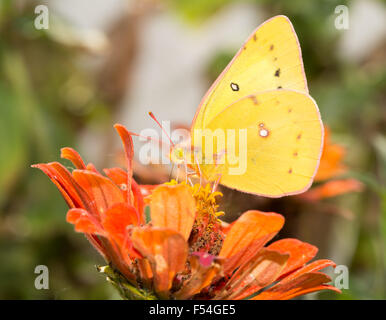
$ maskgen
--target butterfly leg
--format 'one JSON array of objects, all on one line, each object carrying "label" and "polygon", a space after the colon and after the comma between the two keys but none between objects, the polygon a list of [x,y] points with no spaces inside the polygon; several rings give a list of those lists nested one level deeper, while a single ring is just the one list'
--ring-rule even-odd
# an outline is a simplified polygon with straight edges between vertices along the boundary
[{"label": "butterfly leg", "polygon": [[173,161],[172,166],[169,176],[169,180],[170,182],[173,176],[173,173],[175,165]]},{"label": "butterfly leg", "polygon": [[196,156],[196,154],[194,151],[194,159],[196,163],[198,172],[199,174],[200,185],[199,189],[199,191],[202,185],[202,173],[199,162]]},{"label": "butterfly leg", "polygon": [[220,173],[217,174],[218,177],[216,181],[214,182],[212,190],[212,193],[215,192],[221,180],[222,174]]}]

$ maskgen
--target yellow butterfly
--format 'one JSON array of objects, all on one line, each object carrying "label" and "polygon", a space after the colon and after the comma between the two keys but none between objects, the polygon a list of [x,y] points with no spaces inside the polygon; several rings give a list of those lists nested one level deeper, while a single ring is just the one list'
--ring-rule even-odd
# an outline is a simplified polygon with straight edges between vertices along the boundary
[{"label": "yellow butterfly", "polygon": [[[178,145],[173,150],[174,158],[190,158],[190,164],[205,180],[214,181],[218,176],[222,185],[245,192],[270,197],[279,197],[303,192],[310,187],[318,167],[323,143],[323,127],[318,108],[314,100],[309,96],[299,43],[291,22],[284,16],[277,16],[268,20],[257,28],[213,84],[202,100],[194,118],[191,128],[191,149],[195,155],[187,156]],[[205,144],[210,139],[214,145],[207,149]],[[246,165],[239,165],[243,157]],[[209,137],[202,134],[209,131]]]}]

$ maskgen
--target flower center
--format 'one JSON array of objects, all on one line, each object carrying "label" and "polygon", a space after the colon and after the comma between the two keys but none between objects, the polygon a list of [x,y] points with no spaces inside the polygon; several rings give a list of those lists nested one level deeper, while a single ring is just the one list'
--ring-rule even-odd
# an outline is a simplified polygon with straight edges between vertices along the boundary
[{"label": "flower center", "polygon": [[195,184],[192,188],[192,192],[196,202],[197,213],[196,217],[189,240],[190,252],[204,252],[213,255],[219,255],[224,238],[224,236],[221,230],[221,225],[218,217],[224,213],[220,211],[217,211],[218,207],[216,199],[217,196],[222,196],[221,192],[212,192],[210,183],[203,187],[198,184]]}]

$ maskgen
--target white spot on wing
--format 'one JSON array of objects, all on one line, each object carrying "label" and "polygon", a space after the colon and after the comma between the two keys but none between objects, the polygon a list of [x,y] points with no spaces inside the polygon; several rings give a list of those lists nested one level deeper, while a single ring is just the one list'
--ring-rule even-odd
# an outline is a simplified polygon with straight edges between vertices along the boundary
[{"label": "white spot on wing", "polygon": [[239,87],[238,84],[234,83],[231,83],[230,85],[232,90],[235,91],[239,91]]},{"label": "white spot on wing", "polygon": [[260,129],[259,134],[261,137],[267,137],[269,133],[267,129]]}]

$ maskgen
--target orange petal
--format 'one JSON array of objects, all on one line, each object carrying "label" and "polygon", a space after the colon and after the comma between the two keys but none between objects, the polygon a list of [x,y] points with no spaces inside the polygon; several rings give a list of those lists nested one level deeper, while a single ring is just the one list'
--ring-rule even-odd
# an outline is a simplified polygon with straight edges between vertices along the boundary
[{"label": "orange petal", "polygon": [[61,149],[61,158],[67,159],[71,161],[77,169],[86,169],[86,166],[81,157],[74,149],[67,147]]},{"label": "orange petal", "polygon": [[159,227],[168,228],[176,231],[183,235],[184,239],[188,240],[194,222],[196,207],[195,201],[188,186],[179,184],[181,185],[164,185],[160,186],[153,191],[151,198],[150,212],[151,216],[152,226]]},{"label": "orange petal", "polygon": [[72,223],[70,224],[75,224],[82,215],[87,215],[87,211],[83,209],[75,208],[74,209],[70,209],[67,213],[66,218],[67,222]]},{"label": "orange petal", "polygon": [[363,190],[363,184],[355,179],[346,179],[344,180],[337,180],[329,181],[319,186],[315,187],[311,189],[307,192],[298,196],[301,198],[310,201],[317,201],[326,198],[334,197],[343,194],[351,192],[359,192]]},{"label": "orange petal", "polygon": [[331,144],[330,139],[330,131],[328,127],[325,127],[324,145],[321,159],[319,167],[317,173],[315,177],[315,181],[321,181],[326,180],[344,173],[346,171],[346,167],[341,163],[345,154],[345,148],[339,145],[335,144]]},{"label": "orange petal", "polygon": [[224,221],[220,220],[220,227],[223,234],[226,235],[229,231],[234,223],[235,222],[229,223],[228,223]]},{"label": "orange petal", "polygon": [[[128,191],[129,190],[131,190],[131,182],[133,174],[133,163],[132,165],[134,153],[133,148],[133,141],[131,135],[127,129],[122,125],[118,124],[115,124],[114,126],[121,138],[124,148],[127,164],[127,182],[126,182]],[[128,196],[127,200],[130,205],[131,203],[131,196],[129,193]]]},{"label": "orange petal", "polygon": [[118,186],[124,184],[126,185],[127,181],[127,172],[121,168],[117,167],[113,168],[109,168],[103,169],[104,173]]},{"label": "orange petal", "polygon": [[128,237],[128,232],[127,227],[131,225],[137,226],[139,221],[138,214],[135,208],[125,203],[117,203],[109,208],[106,212],[102,223],[104,228],[109,235],[121,248],[127,245]]},{"label": "orange petal", "polygon": [[156,188],[161,185],[140,185],[140,190],[143,197],[145,197],[151,195],[155,188]]},{"label": "orange petal", "polygon": [[264,248],[259,251],[259,252],[253,259],[239,268],[229,281],[225,289],[227,290],[227,299],[242,299],[255,293],[259,290],[273,283],[278,278],[285,266],[289,258],[289,254],[283,254],[277,251]]},{"label": "orange petal", "polygon": [[99,174],[98,170],[96,168],[92,163],[88,163],[86,166],[86,170],[93,171],[91,172],[97,173]]},{"label": "orange petal", "polygon": [[227,259],[224,265],[224,271],[226,274],[231,272],[241,265],[247,262],[256,255],[256,254],[269,240],[273,238],[282,227],[284,223],[284,217],[276,213],[269,213],[258,211],[247,211],[232,225],[226,237],[221,250],[219,256]]},{"label": "orange petal", "polygon": [[[118,186],[124,185],[126,186],[126,190],[122,190],[123,194],[124,194],[125,198],[127,197],[127,172],[120,168],[109,168],[104,170],[105,174]],[[144,202],[143,197],[141,191],[141,187],[136,183],[134,179],[131,180],[132,184],[131,186],[132,188],[132,192],[134,200],[134,205],[139,213],[141,219],[140,223],[144,224],[144,218],[143,214],[144,210]]]},{"label": "orange petal", "polygon": [[98,221],[85,210],[84,209],[74,208],[75,209],[71,209],[67,212],[67,216],[66,218],[67,222],[71,223],[75,225],[75,230],[78,232],[100,235],[104,235],[104,233]]},{"label": "orange petal", "polygon": [[37,168],[43,171],[56,186],[62,195],[66,202],[70,209],[71,208],[80,207],[81,205],[81,201],[77,196],[71,195],[69,191],[67,190],[63,184],[58,178],[55,173],[55,171],[51,168],[49,164],[35,164],[37,165],[32,165],[33,168]]},{"label": "orange petal", "polygon": [[143,197],[141,193],[140,186],[136,183],[134,179],[132,181],[132,190],[134,201],[134,205],[136,208],[139,214],[140,221],[138,222],[141,224],[145,224],[144,205],[144,201]]},{"label": "orange petal", "polygon": [[282,279],[280,283],[284,283],[292,280],[301,275],[308,273],[315,272],[330,266],[335,267],[335,263],[333,261],[326,259],[322,259],[311,262],[310,264],[309,264],[295,271],[284,278]]},{"label": "orange petal", "polygon": [[38,164],[32,166],[40,169],[53,181],[60,191],[65,199],[70,208],[84,208],[92,214],[96,214],[96,208],[93,204],[85,191],[79,186],[70,173],[64,166],[57,162],[54,162],[46,164]]},{"label": "orange petal", "polygon": [[132,239],[134,246],[144,257],[148,259],[151,265],[154,278],[154,283],[155,291],[163,298],[168,297],[168,292],[172,285],[173,280],[176,274],[184,270],[188,252],[188,246],[181,234],[173,230],[157,228],[134,228],[132,235]]},{"label": "orange petal", "polygon": [[146,288],[150,289],[153,277],[153,275],[150,263],[149,262],[146,258],[141,258],[143,259],[138,259],[138,264],[137,264],[139,272],[140,272],[140,277],[143,284]]},{"label": "orange petal", "polygon": [[[203,263],[202,258],[206,259],[206,257],[200,256],[200,253],[196,253],[199,255],[194,254],[189,257],[189,263],[191,270],[191,275],[189,279],[185,281],[181,289],[173,295],[178,299],[188,299],[197,294],[203,289],[209,285],[216,276],[220,273],[221,267],[223,260],[212,256],[210,263]],[[205,255],[211,256],[206,253]]]},{"label": "orange petal", "polygon": [[288,253],[290,256],[285,267],[282,271],[280,275],[281,276],[285,275],[303,266],[314,257],[318,251],[318,248],[314,246],[296,239],[281,239],[270,244],[267,248],[273,250],[283,253]]},{"label": "orange petal", "polygon": [[92,200],[97,209],[99,213],[102,217],[108,208],[117,203],[121,203],[125,201],[121,192],[119,188],[112,182],[108,179],[99,174],[85,170],[74,170],[73,173],[74,180],[84,189]]},{"label": "orange petal", "polygon": [[322,273],[316,272],[304,274],[296,278],[289,282],[279,284],[265,291],[250,300],[286,300],[291,299],[298,296],[317,291],[329,289],[334,291],[339,292],[341,291],[332,286],[325,284],[331,281],[330,277]]},{"label": "orange petal", "polygon": [[321,290],[328,289],[340,292],[340,291],[332,286],[323,284],[332,281],[328,276],[322,273],[315,272],[329,266],[335,267],[335,263],[330,260],[322,259],[313,262],[295,271],[284,278],[277,284],[252,299],[290,299],[297,296],[308,293]]}]

